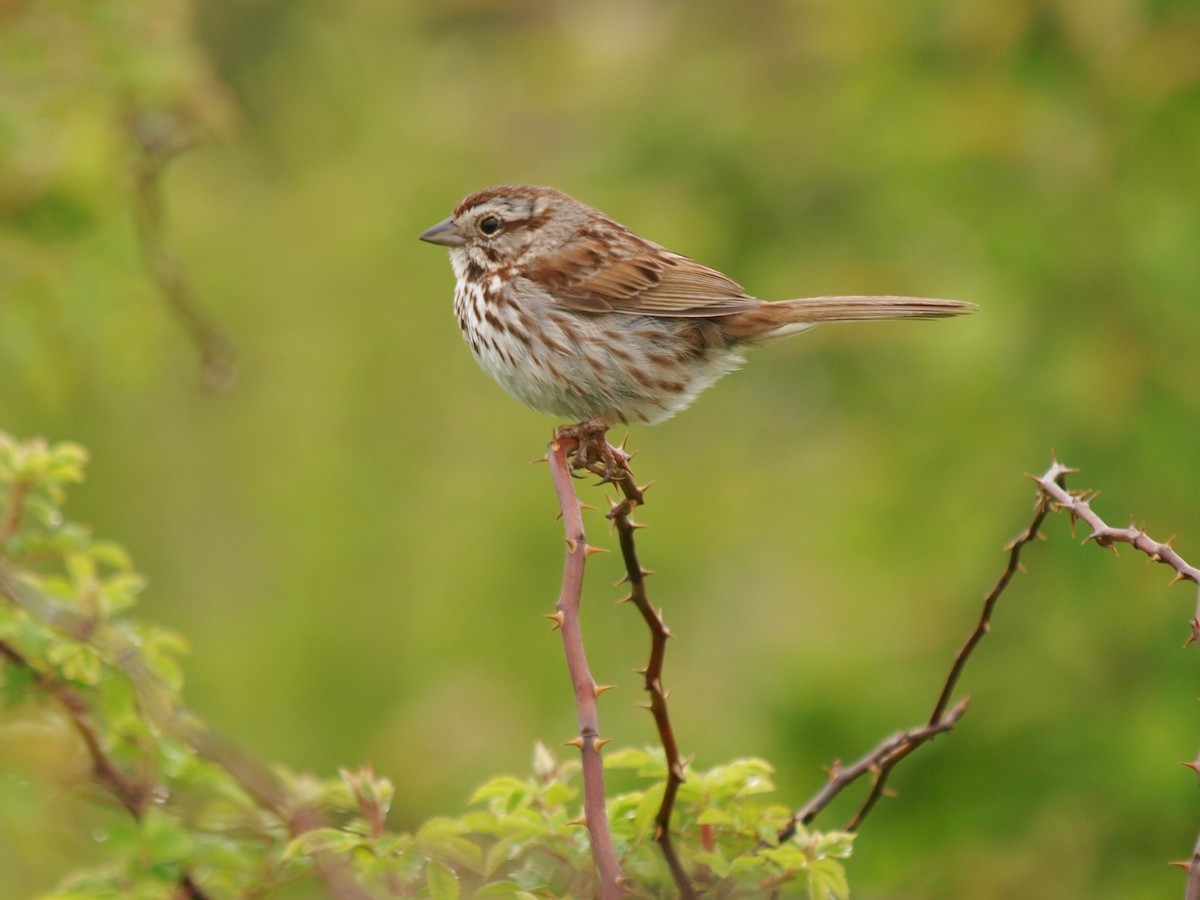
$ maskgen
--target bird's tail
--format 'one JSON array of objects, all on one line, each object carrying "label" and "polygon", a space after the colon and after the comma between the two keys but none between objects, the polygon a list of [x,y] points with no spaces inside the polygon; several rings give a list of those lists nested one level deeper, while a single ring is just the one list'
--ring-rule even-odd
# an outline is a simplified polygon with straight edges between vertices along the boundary
[{"label": "bird's tail", "polygon": [[722,318],[719,323],[726,336],[739,342],[754,345],[767,344],[805,330],[820,322],[860,321],[909,318],[926,319],[957,316],[977,311],[977,305],[968,302],[942,299],[895,296],[825,296],[764,303],[760,306]]}]

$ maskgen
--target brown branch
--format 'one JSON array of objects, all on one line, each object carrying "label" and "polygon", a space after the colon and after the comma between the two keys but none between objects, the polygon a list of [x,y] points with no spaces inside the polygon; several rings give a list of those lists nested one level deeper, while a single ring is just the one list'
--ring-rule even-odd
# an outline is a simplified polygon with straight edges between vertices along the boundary
[{"label": "brown branch", "polygon": [[[793,823],[780,836],[781,841],[792,837],[797,823],[809,824],[842,790],[865,774],[873,774],[878,782],[883,766],[892,767],[902,758],[926,741],[952,728],[965,712],[969,701],[965,697],[935,723],[928,723],[891,735],[866,755],[847,767],[835,762],[825,786],[794,815]],[[850,830],[854,830],[875,802],[869,798],[870,804],[864,804]]]},{"label": "brown branch", "polygon": [[[10,663],[28,671],[37,685],[62,708],[82,741],[88,754],[96,782],[117,800],[135,821],[141,821],[145,807],[154,794],[153,789],[125,773],[107,753],[91,719],[90,711],[83,697],[78,691],[36,668],[18,651],[6,641],[0,640],[0,655]],[[179,877],[178,883],[182,896],[194,900],[206,900],[208,895],[195,883],[190,873],[184,871]]]},{"label": "brown branch", "polygon": [[[1055,510],[1068,512],[1073,531],[1076,521],[1084,521],[1092,530],[1083,540],[1116,551],[1115,543],[1128,544],[1144,554],[1151,560],[1171,567],[1175,573],[1170,585],[1186,580],[1200,587],[1200,570],[1183,559],[1172,547],[1173,537],[1164,542],[1155,541],[1146,532],[1144,527],[1133,524],[1126,528],[1115,528],[1107,524],[1089,505],[1099,492],[1089,491],[1068,492],[1063,483],[1065,475],[1075,471],[1055,461],[1049,471],[1039,478],[1035,478],[1044,504],[1052,505]],[[1198,838],[1191,859],[1180,865],[1188,871],[1186,900],[1200,900],[1200,838]],[[1189,625],[1190,632],[1185,645],[1200,641],[1200,591],[1198,591],[1197,606]],[[1200,755],[1194,761],[1184,764],[1200,774]]]},{"label": "brown branch", "polygon": [[[1044,493],[1040,492],[1030,524],[1006,546],[1009,554],[1006,566],[985,598],[975,626],[955,656],[930,714],[925,724],[893,735],[882,742],[872,751],[850,766],[833,765],[825,786],[794,814],[792,821],[778,834],[781,841],[791,838],[798,824],[808,825],[841,791],[868,773],[873,781],[868,794],[845,828],[856,831],[885,792],[890,774],[897,764],[923,744],[939,734],[951,730],[966,711],[969,698],[965,698],[953,706],[949,706],[953,692],[972,654],[989,630],[997,602],[1015,574],[1021,570],[1020,555],[1025,547],[1039,537],[1040,529],[1051,507]],[[1042,478],[1055,486],[1068,471],[1055,462]]]},{"label": "brown branch", "polygon": [[[262,763],[239,750],[174,701],[167,685],[143,662],[138,650],[112,631],[97,633],[97,621],[18,583],[0,559],[0,595],[36,619],[77,640],[98,647],[131,682],[142,716],[157,728],[178,738],[200,755],[226,771],[260,807],[278,817],[292,837],[327,824],[320,812],[307,805],[295,806],[279,776]],[[0,656],[31,671],[36,683],[64,708],[89,753],[97,781],[138,821],[154,789],[138,782],[122,771],[106,752],[92,722],[86,700],[80,692],[33,667],[14,647],[0,640]],[[356,883],[349,864],[326,850],[313,854],[315,872],[336,900],[370,900],[371,894]],[[187,874],[179,881],[185,897],[201,900],[206,896]]]},{"label": "brown branch", "polygon": [[684,781],[684,767],[668,712],[667,695],[662,678],[667,640],[672,636],[664,621],[662,613],[649,603],[644,579],[651,573],[640,565],[633,533],[642,526],[631,519],[633,511],[644,502],[644,492],[650,485],[639,487],[633,479],[624,448],[609,448],[609,452],[618,463],[615,472],[592,466],[590,470],[617,485],[625,496],[619,501],[614,501],[607,515],[616,528],[626,570],[625,580],[630,586],[630,594],[619,602],[632,602],[643,617],[651,637],[650,655],[646,666],[640,670],[649,699],[646,705],[653,717],[664,750],[667,772],[664,794],[656,818],[655,840],[659,843],[681,897],[688,900],[696,894],[674,846],[670,830],[670,821],[678,789]]},{"label": "brown branch", "polygon": [[234,352],[231,343],[205,310],[196,295],[185,267],[167,247],[161,187],[161,176],[167,164],[177,155],[192,146],[195,140],[184,124],[170,113],[138,111],[131,114],[129,130],[136,150],[133,172],[133,213],[144,263],[159,292],[199,353],[202,385],[210,393],[224,393],[231,388],[236,377]]},{"label": "brown branch", "polygon": [[[1055,462],[1046,474],[1034,479],[1047,502],[1052,502],[1055,509],[1068,512],[1073,526],[1078,519],[1084,522],[1092,529],[1083,542],[1094,541],[1098,546],[1111,548],[1116,554],[1115,543],[1126,543],[1143,553],[1152,561],[1171,567],[1176,572],[1169,585],[1186,580],[1200,586],[1200,570],[1188,563],[1172,547],[1173,537],[1164,542],[1159,542],[1151,538],[1142,527],[1132,524],[1126,528],[1113,528],[1091,509],[1090,502],[1099,493],[1090,491],[1068,492],[1063,485],[1065,475],[1075,471]],[[1200,591],[1198,591],[1196,611],[1190,623],[1191,632],[1187,644],[1200,640]]]},{"label": "brown branch", "polygon": [[59,705],[65,711],[72,726],[80,737],[87,751],[96,781],[113,796],[122,807],[136,820],[141,820],[144,808],[154,791],[149,786],[142,784],[124,772],[106,752],[90,718],[86,702],[75,689],[38,669],[7,641],[0,640],[0,654],[11,663],[29,672],[35,684]]},{"label": "brown branch", "polygon": [[555,613],[550,616],[556,629],[561,630],[565,655],[575,695],[579,726],[579,736],[568,743],[580,749],[584,784],[584,815],[600,883],[600,896],[607,900],[621,897],[624,878],[617,860],[607,815],[601,749],[606,740],[599,736],[597,697],[601,690],[590,673],[581,631],[579,612],[586,559],[596,549],[588,546],[582,520],[582,507],[575,491],[568,457],[580,449],[580,438],[560,431],[549,445],[548,459],[564,525],[566,548],[563,582]]}]

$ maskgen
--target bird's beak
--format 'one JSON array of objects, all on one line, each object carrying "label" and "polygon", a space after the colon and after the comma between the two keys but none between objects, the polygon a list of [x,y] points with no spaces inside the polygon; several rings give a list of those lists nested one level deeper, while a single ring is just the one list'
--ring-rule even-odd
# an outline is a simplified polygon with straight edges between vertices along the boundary
[{"label": "bird's beak", "polygon": [[465,238],[452,218],[448,218],[419,234],[419,239],[431,243],[449,247],[457,247],[465,244]]}]

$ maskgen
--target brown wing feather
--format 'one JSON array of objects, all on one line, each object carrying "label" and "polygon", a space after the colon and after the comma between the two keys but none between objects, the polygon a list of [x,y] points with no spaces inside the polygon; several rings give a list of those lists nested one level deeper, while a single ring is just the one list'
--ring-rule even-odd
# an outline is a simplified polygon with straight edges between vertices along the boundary
[{"label": "brown wing feather", "polygon": [[626,231],[622,234],[595,235],[596,241],[580,241],[575,246],[561,249],[553,258],[554,267],[542,266],[533,274],[534,280],[547,286],[552,296],[566,307],[580,311],[687,317],[723,316],[746,311],[763,303],[746,295],[740,285],[720,272],[638,238]]}]

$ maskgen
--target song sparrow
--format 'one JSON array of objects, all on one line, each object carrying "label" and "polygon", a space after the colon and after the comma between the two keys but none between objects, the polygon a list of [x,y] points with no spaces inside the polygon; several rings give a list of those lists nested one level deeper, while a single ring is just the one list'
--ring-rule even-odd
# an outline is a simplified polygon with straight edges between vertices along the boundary
[{"label": "song sparrow", "polygon": [[975,310],[974,304],[951,300],[888,296],[831,296],[768,302],[749,296],[738,283],[717,271],[642,238],[595,209],[549,186],[503,185],[480,190],[462,200],[449,218],[423,232],[419,239],[447,247],[456,279],[454,308],[462,332],[478,363],[518,400],[543,413],[601,424],[660,421],[688,406],[700,392],[744,362],[742,352],[806,330],[818,322],[955,316]]}]

